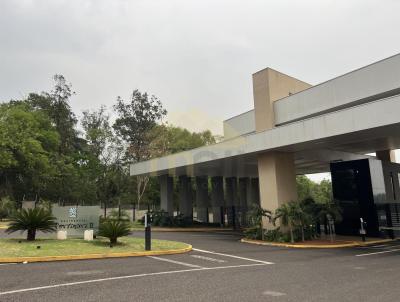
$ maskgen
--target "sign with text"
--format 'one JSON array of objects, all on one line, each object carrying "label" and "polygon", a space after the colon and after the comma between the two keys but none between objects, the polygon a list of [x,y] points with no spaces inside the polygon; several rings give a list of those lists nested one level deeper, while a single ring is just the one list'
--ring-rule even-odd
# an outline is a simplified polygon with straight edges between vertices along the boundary
[{"label": "sign with text", "polygon": [[67,231],[68,236],[83,236],[85,230],[94,230],[94,233],[97,233],[99,225],[100,206],[58,206],[56,205],[52,207],[52,215],[56,218],[57,226],[57,230]]}]

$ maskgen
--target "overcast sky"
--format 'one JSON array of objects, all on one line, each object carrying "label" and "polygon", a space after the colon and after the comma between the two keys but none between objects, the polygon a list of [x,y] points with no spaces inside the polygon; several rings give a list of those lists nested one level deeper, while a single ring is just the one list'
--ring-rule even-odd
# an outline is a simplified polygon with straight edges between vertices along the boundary
[{"label": "overcast sky", "polygon": [[62,1],[0,0],[0,101],[25,97],[30,92],[51,89],[53,73],[63,74],[72,85],[77,94],[73,97],[72,106],[77,115],[83,110],[98,108],[102,103],[110,107],[118,95],[126,99],[134,88],[157,95],[169,111],[169,122],[197,131],[209,128],[216,133],[222,133],[222,120],[253,108],[251,74],[266,67],[271,67],[312,84],[316,84],[349,71],[400,52],[400,1],[392,0],[326,0],[304,1],[296,0],[256,1],[180,0],[106,1],[96,0]]}]

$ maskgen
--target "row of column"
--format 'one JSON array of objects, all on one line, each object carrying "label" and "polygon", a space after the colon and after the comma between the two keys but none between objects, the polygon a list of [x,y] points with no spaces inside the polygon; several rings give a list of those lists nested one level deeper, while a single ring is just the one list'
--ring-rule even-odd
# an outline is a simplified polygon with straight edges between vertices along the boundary
[{"label": "row of column", "polygon": [[[259,203],[259,186],[257,178],[237,178],[235,177],[225,178],[225,184],[222,176],[211,177],[211,188],[209,196],[209,178],[205,176],[195,177],[195,194],[193,194],[192,185],[192,179],[185,175],[179,177],[178,183],[179,199],[179,212],[186,217],[192,217],[194,198],[196,202],[197,220],[201,222],[208,222],[208,210],[211,209],[213,216],[213,222],[220,223],[224,220],[224,213],[220,210],[224,207],[230,208],[235,207],[244,210],[250,207],[252,203]],[[160,186],[161,208],[166,211],[172,216],[174,212],[173,193],[173,178],[167,175],[163,175],[159,177]]]}]

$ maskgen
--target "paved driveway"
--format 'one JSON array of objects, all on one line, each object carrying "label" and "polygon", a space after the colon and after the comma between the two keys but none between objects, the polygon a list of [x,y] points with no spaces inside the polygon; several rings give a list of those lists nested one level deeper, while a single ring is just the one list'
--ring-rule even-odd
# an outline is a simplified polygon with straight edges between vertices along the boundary
[{"label": "paved driveway", "polygon": [[111,259],[102,260],[0,265],[0,301],[170,301],[400,301],[400,244],[396,242],[365,248],[322,250],[302,250],[250,245],[237,242],[241,238],[237,234],[221,232],[203,233],[160,233],[153,233],[154,238],[183,241],[193,245],[194,251],[186,254],[155,257]]}]

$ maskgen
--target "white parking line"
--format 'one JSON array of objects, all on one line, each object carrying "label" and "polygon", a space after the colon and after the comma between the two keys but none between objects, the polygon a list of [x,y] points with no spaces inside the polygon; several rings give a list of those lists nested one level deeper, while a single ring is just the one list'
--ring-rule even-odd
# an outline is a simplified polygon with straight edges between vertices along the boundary
[{"label": "white parking line", "polygon": [[171,274],[175,274],[191,272],[211,270],[219,270],[233,268],[249,267],[258,266],[263,266],[266,264],[258,263],[254,263],[256,264],[251,264],[228,266],[200,268],[197,268],[182,270],[167,271],[151,273],[132,275],[121,276],[105,278],[80,281],[43,286],[37,287],[26,288],[8,291],[0,292],[0,296],[10,295],[13,294],[43,290],[55,288],[74,286],[75,285],[87,284],[103,282],[115,280],[119,280],[135,278],[150,276],[164,275]]},{"label": "white parking line", "polygon": [[190,255],[191,257],[204,260],[210,261],[213,262],[224,263],[227,261],[223,260],[209,257],[198,255]]},{"label": "white parking line", "polygon": [[148,256],[148,258],[150,258],[158,260],[167,262],[181,265],[194,268],[204,268],[202,267],[201,266],[187,263],[173,260],[165,258],[158,257],[152,256]]},{"label": "white parking line", "polygon": [[234,258],[248,261],[260,263],[268,265],[273,264],[275,264],[272,262],[262,261],[260,260],[248,258],[238,256],[234,255],[227,254],[210,251],[193,248],[194,252],[195,251],[217,255]]},{"label": "white parking line", "polygon": [[374,255],[388,253],[399,251],[400,251],[400,249],[393,249],[384,251],[377,252],[367,253],[355,255],[356,257],[360,257]]},{"label": "white parking line", "polygon": [[5,266],[18,264],[16,263],[1,263],[0,266]]}]

